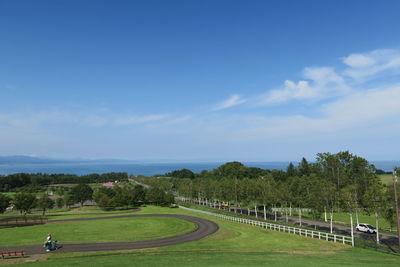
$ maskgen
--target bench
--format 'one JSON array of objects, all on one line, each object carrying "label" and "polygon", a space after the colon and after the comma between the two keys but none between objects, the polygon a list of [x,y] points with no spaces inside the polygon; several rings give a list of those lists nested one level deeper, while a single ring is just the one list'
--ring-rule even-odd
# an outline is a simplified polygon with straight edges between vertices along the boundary
[{"label": "bench", "polygon": [[25,252],[23,251],[10,251],[8,252],[0,252],[0,253],[2,257],[2,259],[6,258],[7,257],[23,257],[25,256]]}]

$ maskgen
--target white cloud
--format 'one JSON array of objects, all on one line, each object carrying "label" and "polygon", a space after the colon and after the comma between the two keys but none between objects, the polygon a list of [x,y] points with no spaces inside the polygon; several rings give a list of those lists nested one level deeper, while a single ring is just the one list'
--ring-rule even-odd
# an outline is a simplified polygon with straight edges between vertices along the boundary
[{"label": "white cloud", "polygon": [[302,99],[313,98],[317,96],[317,90],[311,86],[308,81],[300,81],[296,83],[290,80],[285,80],[283,89],[278,89],[272,90],[267,94],[264,101],[268,104],[273,103],[280,103],[285,102],[291,99]]},{"label": "white cloud", "polygon": [[357,80],[367,79],[371,79],[376,75],[384,72],[393,71],[397,74],[400,70],[400,50],[388,49],[379,49],[381,50],[376,50],[366,53],[357,53],[351,54],[343,59],[343,63],[349,67],[343,71],[343,74]]},{"label": "white cloud", "polygon": [[304,69],[303,74],[305,78],[313,81],[316,85],[321,86],[325,86],[331,84],[342,84],[344,83],[344,79],[333,70],[335,69],[328,67],[318,67],[310,68],[312,67],[308,67]]},{"label": "white cloud", "polygon": [[242,104],[246,102],[246,100],[241,97],[241,96],[237,94],[233,94],[226,100],[221,102],[214,107],[213,110],[221,110],[225,109]]},{"label": "white cloud", "polygon": [[286,102],[290,100],[319,99],[327,98],[344,94],[350,91],[350,87],[346,85],[344,79],[331,68],[327,67],[316,67],[312,68],[305,68],[302,75],[308,80],[302,80],[296,83],[290,80],[285,80],[283,88],[271,90],[262,97],[263,104],[274,104]]},{"label": "white cloud", "polygon": [[130,125],[141,124],[151,122],[159,121],[166,118],[168,116],[164,114],[152,114],[154,115],[136,116],[131,116],[116,118],[115,120],[115,124],[120,125]]},{"label": "white cloud", "polygon": [[109,123],[109,119],[103,116],[98,115],[94,114],[90,114],[83,118],[82,123],[83,124],[87,126],[94,127],[99,127],[107,125]]},{"label": "white cloud", "polygon": [[377,62],[371,57],[363,54],[351,54],[343,59],[343,63],[351,67],[355,68],[364,67],[368,67],[373,65]]},{"label": "white cloud", "polygon": [[[246,136],[261,140],[272,138],[280,139],[289,136],[313,136],[318,139],[321,134],[333,133],[332,134],[343,132],[348,135],[357,135],[361,138],[365,138],[366,133],[359,129],[369,128],[373,128],[378,125],[387,131],[386,135],[390,132],[397,134],[400,128],[400,84],[388,87],[372,89],[360,92],[356,92],[340,98],[333,102],[327,103],[321,107],[316,117],[301,115],[295,115],[266,117],[255,116],[246,118],[245,121],[253,121],[253,124],[248,127],[243,127],[240,131],[242,139]],[[240,122],[237,122],[238,125],[244,125]]]},{"label": "white cloud", "polygon": [[323,106],[323,112],[331,119],[353,124],[354,123],[359,123],[370,122],[374,120],[394,116],[400,116],[400,84],[387,87],[358,92],[336,101]]},{"label": "white cloud", "polygon": [[293,100],[305,100],[316,101],[330,99],[336,99],[351,94],[356,91],[362,91],[369,87],[365,83],[374,79],[379,74],[381,78],[384,75],[400,74],[400,50],[390,49],[380,49],[365,53],[354,53],[342,58],[342,62],[346,67],[339,71],[331,67],[305,67],[302,73],[303,80],[296,81],[290,80],[285,80],[282,87],[269,90],[267,93],[250,97],[245,100],[239,95],[233,95],[227,100],[218,104],[215,110],[223,109],[246,102],[261,105],[281,104]]}]

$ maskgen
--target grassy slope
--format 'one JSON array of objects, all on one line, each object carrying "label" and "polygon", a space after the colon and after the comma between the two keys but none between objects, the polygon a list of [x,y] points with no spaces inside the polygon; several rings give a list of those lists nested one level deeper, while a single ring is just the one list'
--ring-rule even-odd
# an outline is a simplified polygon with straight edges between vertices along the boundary
[{"label": "grassy slope", "polygon": [[400,257],[396,256],[358,248],[353,248],[339,244],[267,230],[242,224],[225,221],[212,217],[184,211],[177,209],[159,208],[150,206],[143,209],[142,213],[174,213],[189,214],[209,219],[217,222],[221,228],[218,232],[202,240],[178,245],[154,249],[112,252],[49,254],[49,260],[28,264],[34,266],[50,266],[54,265],[67,266],[133,266],[192,266],[278,266],[390,266],[399,266]]},{"label": "grassy slope", "polygon": [[[365,253],[361,253],[358,249],[351,252],[340,252],[333,254],[319,254],[271,252],[172,252],[137,252],[118,254],[112,254],[82,255],[75,255],[69,258],[52,258],[47,261],[32,263],[27,266],[52,266],[56,265],[63,266],[165,266],[203,266],[207,267],[214,266],[298,266],[302,267],[325,266],[398,266],[399,257],[383,258],[375,252]],[[353,255],[358,253],[357,258]]]},{"label": "grassy slope", "polygon": [[378,176],[381,180],[383,184],[388,185],[388,184],[392,184],[393,178],[392,174],[380,174],[382,175],[378,175]]},{"label": "grassy slope", "polygon": [[155,239],[173,236],[189,232],[195,229],[196,226],[192,223],[186,221],[173,218],[156,218],[128,218],[112,219],[93,221],[87,221],[60,223],[33,226],[25,227],[0,229],[0,246],[30,245],[43,243],[48,233],[52,233],[54,239],[58,239],[61,243],[76,242],[101,242],[124,241],[134,241],[150,239]]}]

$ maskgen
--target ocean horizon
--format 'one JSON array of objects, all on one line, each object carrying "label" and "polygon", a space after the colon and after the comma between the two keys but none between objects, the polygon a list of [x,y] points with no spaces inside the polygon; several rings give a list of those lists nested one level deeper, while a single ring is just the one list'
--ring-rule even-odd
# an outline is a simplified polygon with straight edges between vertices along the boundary
[{"label": "ocean horizon", "polygon": [[[164,174],[176,170],[185,168],[197,173],[201,172],[203,170],[213,170],[226,162],[191,163],[186,162],[182,163],[130,163],[82,162],[80,163],[74,162],[72,163],[14,163],[0,164],[0,174],[5,175],[16,173],[34,173],[57,174],[61,173],[68,174],[83,175],[95,173],[101,174],[111,172],[126,172],[131,175],[139,175],[150,176],[160,174]],[[243,162],[246,166],[272,170],[285,170],[290,162]],[[400,166],[400,161],[371,161],[371,163],[375,165],[376,168],[386,171],[392,171],[395,167]],[[291,162],[297,166],[298,162]]]}]

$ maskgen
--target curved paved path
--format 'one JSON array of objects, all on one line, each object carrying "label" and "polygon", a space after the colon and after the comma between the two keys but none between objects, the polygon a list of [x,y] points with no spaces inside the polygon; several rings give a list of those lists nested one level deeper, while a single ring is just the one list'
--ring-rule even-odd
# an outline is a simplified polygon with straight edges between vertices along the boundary
[{"label": "curved paved path", "polygon": [[[129,242],[115,242],[93,243],[72,243],[62,244],[63,248],[49,253],[68,252],[82,252],[99,251],[122,250],[133,249],[152,248],[178,244],[198,240],[216,232],[219,228],[217,224],[208,220],[192,216],[172,214],[149,214],[147,215],[128,215],[112,216],[92,218],[82,218],[59,220],[54,220],[48,223],[90,220],[99,220],[115,218],[140,217],[166,217],[182,219],[196,224],[197,228],[193,231],[182,235],[158,239]],[[35,254],[44,254],[46,253],[42,245],[33,245],[29,246],[0,247],[0,251],[9,251],[24,250],[28,255]]]}]

